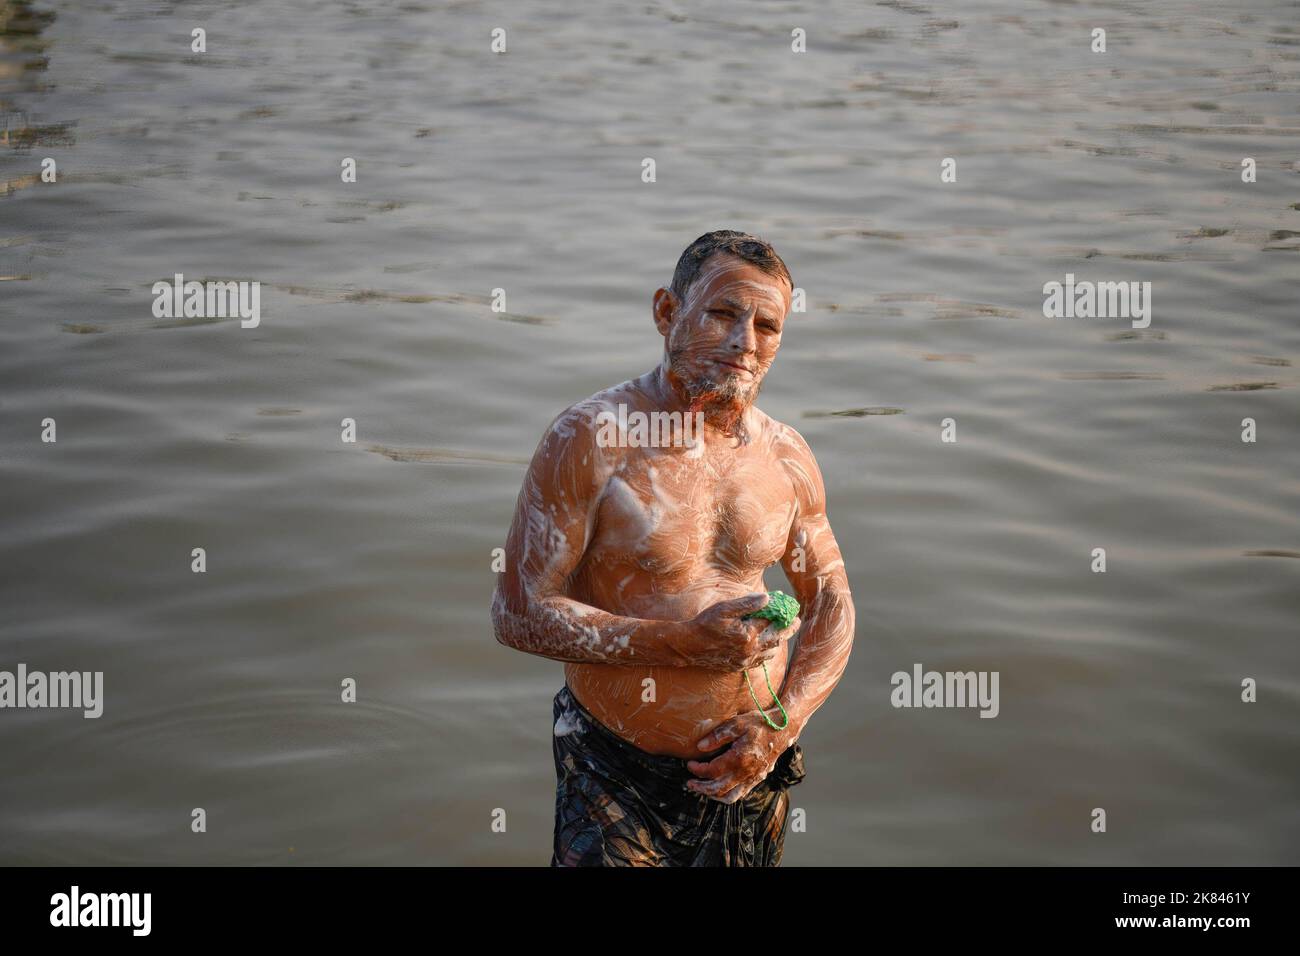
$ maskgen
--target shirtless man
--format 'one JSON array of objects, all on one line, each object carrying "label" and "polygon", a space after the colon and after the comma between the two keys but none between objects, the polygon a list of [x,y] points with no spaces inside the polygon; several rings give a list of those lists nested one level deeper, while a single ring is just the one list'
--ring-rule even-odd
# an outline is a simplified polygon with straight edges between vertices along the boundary
[{"label": "shirtless man", "polygon": [[[786,789],[804,777],[799,735],[845,669],[854,634],[854,610],[841,555],[827,518],[824,484],[812,452],[796,430],[767,416],[752,404],[780,346],[793,288],[787,268],[769,244],[753,236],[723,229],[698,238],[680,257],[671,286],[653,295],[653,320],[665,343],[663,363],[638,378],[607,389],[567,409],[553,421],[534,454],[519,497],[492,606],[495,637],[506,646],[564,662],[566,683],[554,701],[557,811],[553,865],[779,865],[789,805]],[[607,440],[621,404],[626,415],[677,412],[704,425],[680,442],[653,447],[632,428]],[[783,630],[762,618],[744,618],[767,603],[763,572],[779,560],[801,607],[802,618]],[[792,656],[786,642],[800,633]]]}]

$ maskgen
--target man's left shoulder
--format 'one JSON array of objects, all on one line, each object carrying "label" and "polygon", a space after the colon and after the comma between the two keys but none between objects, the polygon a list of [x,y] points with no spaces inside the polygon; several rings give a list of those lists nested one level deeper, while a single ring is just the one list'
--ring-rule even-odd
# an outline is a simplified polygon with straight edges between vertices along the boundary
[{"label": "man's left shoulder", "polygon": [[815,458],[810,446],[800,433],[792,426],[778,420],[762,411],[755,406],[754,410],[760,415],[764,433],[774,452],[786,457],[792,457],[800,461],[805,460],[812,461],[815,465]]},{"label": "man's left shoulder", "polygon": [[763,418],[765,441],[770,457],[789,479],[792,491],[800,508],[812,511],[821,510],[825,497],[825,489],[819,466],[809,445],[800,433],[791,426],[764,414]]}]

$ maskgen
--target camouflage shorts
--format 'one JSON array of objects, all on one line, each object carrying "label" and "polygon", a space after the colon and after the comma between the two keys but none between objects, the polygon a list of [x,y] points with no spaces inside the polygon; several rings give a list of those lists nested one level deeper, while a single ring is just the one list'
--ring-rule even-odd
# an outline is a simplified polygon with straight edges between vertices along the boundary
[{"label": "camouflage shorts", "polygon": [[596,720],[564,686],[553,700],[554,727],[553,748],[557,774],[555,834],[551,866],[776,866],[780,864],[789,808],[788,789],[805,777],[801,746],[793,744],[783,753],[766,779],[743,799],[729,805],[683,789],[686,780],[695,778],[683,759],[646,753],[626,742]]}]

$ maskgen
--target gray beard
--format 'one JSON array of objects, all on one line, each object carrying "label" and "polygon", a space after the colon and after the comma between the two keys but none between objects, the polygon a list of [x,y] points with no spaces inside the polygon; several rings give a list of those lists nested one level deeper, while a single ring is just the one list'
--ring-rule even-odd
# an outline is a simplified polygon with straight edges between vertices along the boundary
[{"label": "gray beard", "polygon": [[680,363],[680,353],[669,355],[669,367],[683,384],[693,408],[703,412],[707,422],[721,428],[726,433],[739,439],[740,443],[747,444],[750,439],[744,424],[743,413],[754,402],[761,387],[761,382],[753,386],[747,384],[738,376],[730,376],[720,385],[702,376],[694,375]]}]

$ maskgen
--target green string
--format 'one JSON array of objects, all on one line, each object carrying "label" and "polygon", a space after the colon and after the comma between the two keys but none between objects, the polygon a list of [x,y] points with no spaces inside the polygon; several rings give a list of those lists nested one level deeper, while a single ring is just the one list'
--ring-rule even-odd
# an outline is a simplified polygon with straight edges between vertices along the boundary
[{"label": "green string", "polygon": [[750,682],[747,669],[743,672],[752,697],[760,713],[769,726],[777,730],[784,730],[789,725],[789,717],[772,687],[765,662],[762,665],[768,690],[772,694],[774,702],[783,715],[784,723],[778,727],[768,716],[759,701]]}]

